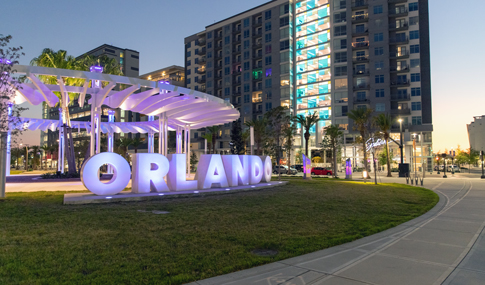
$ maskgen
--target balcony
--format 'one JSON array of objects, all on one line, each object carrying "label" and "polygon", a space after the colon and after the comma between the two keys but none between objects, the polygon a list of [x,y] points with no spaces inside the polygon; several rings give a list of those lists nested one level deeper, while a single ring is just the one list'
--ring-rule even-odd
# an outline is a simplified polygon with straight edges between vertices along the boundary
[{"label": "balcony", "polygon": [[409,39],[406,35],[406,37],[397,37],[391,38],[389,39],[389,43],[394,45],[401,44],[407,44],[409,43]]},{"label": "balcony", "polygon": [[400,59],[409,58],[409,52],[390,52],[390,59]]},{"label": "balcony", "polygon": [[205,46],[206,44],[206,38],[204,37],[200,38],[198,40],[198,45],[201,46]]},{"label": "balcony", "polygon": [[394,9],[389,9],[389,17],[404,17],[408,15],[408,10],[404,7],[397,7]]},{"label": "balcony", "polygon": [[262,25],[262,18],[258,19],[258,20],[253,22],[253,27],[258,27]]},{"label": "balcony", "polygon": [[233,58],[233,62],[231,63],[236,64],[237,64],[241,62],[241,57],[239,56],[240,57],[235,57]]},{"label": "balcony", "polygon": [[369,34],[368,29],[361,29],[357,30],[357,29],[353,31],[352,36],[356,37],[361,36],[365,36]]},{"label": "balcony", "polygon": [[241,83],[241,79],[237,79],[233,80],[233,85],[240,85]]},{"label": "balcony", "polygon": [[254,53],[253,55],[253,59],[263,58],[262,57],[262,52],[257,52],[259,53]]},{"label": "balcony", "polygon": [[398,31],[407,30],[409,26],[408,27],[408,22],[404,21],[403,22],[399,22],[393,23],[389,25],[389,31]]},{"label": "balcony", "polygon": [[252,97],[252,103],[258,103],[262,102],[262,97]]},{"label": "balcony", "polygon": [[241,95],[241,90],[240,89],[236,89],[235,91],[234,89],[232,95],[238,96]]},{"label": "balcony", "polygon": [[[253,91],[262,91],[262,86],[254,86],[253,89]],[[261,101],[257,101],[259,102],[263,101],[261,100],[263,99],[259,98]],[[253,104],[255,102],[253,97]]]},{"label": "balcony", "polygon": [[390,68],[390,72],[395,73],[400,73],[409,72],[410,70],[409,66],[399,67],[395,66],[391,66]]},{"label": "balcony", "polygon": [[353,77],[365,76],[369,76],[369,72],[370,73],[368,69],[366,70],[354,70],[353,75],[355,76]]},{"label": "balcony", "polygon": [[223,59],[222,58],[222,54],[217,54],[213,57],[217,60]]},{"label": "balcony", "polygon": [[356,23],[367,22],[368,20],[368,13],[364,13],[366,14],[356,15],[352,15],[352,23]]},{"label": "balcony", "polygon": [[359,83],[361,84],[357,84],[353,86],[353,90],[355,91],[364,90],[368,90],[370,89],[370,85],[367,83]]},{"label": "balcony", "polygon": [[408,80],[400,80],[396,81],[391,81],[391,86],[394,87],[405,87],[410,86],[410,81]]},{"label": "balcony", "polygon": [[202,48],[201,50],[200,48],[198,55],[202,56],[206,54],[206,48]]},{"label": "balcony", "polygon": [[262,42],[257,42],[253,44],[253,48],[261,48],[262,46]]},{"label": "balcony", "polygon": [[262,32],[260,31],[261,32],[257,32],[253,33],[252,37],[255,38],[261,37],[262,36]]},{"label": "balcony", "polygon": [[206,69],[204,65],[203,67],[202,67],[197,70],[197,74],[205,74],[206,73]]},{"label": "balcony", "polygon": [[198,82],[200,84],[202,84],[206,83],[206,77],[204,76],[200,78]]},{"label": "balcony", "polygon": [[217,39],[222,39],[222,32],[218,33],[217,32],[214,36],[214,37],[217,41]]},{"label": "balcony", "polygon": [[352,42],[352,46],[354,50],[357,49],[364,49],[369,47],[369,41],[364,41],[360,42]]},{"label": "balcony", "polygon": [[370,104],[370,100],[366,98],[354,98],[354,101],[353,99],[354,104]]},{"label": "balcony", "polygon": [[255,109],[253,110],[253,114],[262,114],[263,111],[262,108],[258,108],[260,109]]},{"label": "balcony", "polygon": [[407,0],[388,0],[388,3],[392,4],[403,3],[407,2]]},{"label": "balcony", "polygon": [[241,51],[241,46],[239,46],[234,48],[233,47],[233,52],[236,53],[240,53]]},{"label": "balcony", "polygon": [[396,115],[410,115],[411,113],[411,109],[409,108],[406,108],[402,109],[391,109],[391,114]]},{"label": "balcony", "polygon": [[220,43],[215,44],[215,50],[217,50],[222,49],[223,45],[221,41]]},{"label": "balcony", "polygon": [[253,64],[253,69],[258,68],[262,68],[262,62],[257,63]]},{"label": "balcony", "polygon": [[241,27],[237,27],[239,28],[235,28],[232,32],[233,34],[237,34],[241,33]]},{"label": "balcony", "polygon": [[232,44],[233,43],[234,44],[240,44],[241,42],[241,37],[237,37],[233,38]]},{"label": "balcony", "polygon": [[369,60],[369,56],[367,55],[363,56],[357,56],[353,57],[353,62],[356,63],[361,63],[368,62]]},{"label": "balcony", "polygon": [[241,73],[242,72],[240,67],[238,68],[233,71],[233,75],[237,75]]},{"label": "balcony", "polygon": [[368,1],[366,0],[355,0],[357,1],[353,1],[351,5],[353,11],[354,10],[360,9],[364,9],[368,8]]},{"label": "balcony", "polygon": [[[214,76],[215,80],[219,80],[222,79],[222,74],[217,74]],[[217,87],[220,88],[220,86]]]},{"label": "balcony", "polygon": [[[199,64],[205,64],[207,60],[206,57],[200,57],[199,60]],[[199,54],[200,56],[200,53]]]},{"label": "balcony", "polygon": [[391,94],[391,101],[410,101],[410,94]]}]

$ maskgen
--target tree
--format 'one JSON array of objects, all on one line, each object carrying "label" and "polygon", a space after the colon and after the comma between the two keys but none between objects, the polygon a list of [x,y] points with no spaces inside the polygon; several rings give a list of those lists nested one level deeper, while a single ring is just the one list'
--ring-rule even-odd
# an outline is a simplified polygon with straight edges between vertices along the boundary
[{"label": "tree", "polygon": [[122,156],[128,161],[130,161],[127,151],[128,151],[128,147],[132,144],[132,140],[129,138],[121,138],[117,140],[116,141],[117,150],[116,152]]},{"label": "tree", "polygon": [[248,141],[250,137],[250,131],[248,128],[247,130],[243,132],[241,138],[242,136],[242,140],[244,144],[244,154],[247,154],[247,149],[246,147],[248,143]]},{"label": "tree", "polygon": [[325,128],[325,134],[324,138],[322,142],[322,145],[324,149],[329,151],[332,153],[333,165],[333,175],[336,179],[337,175],[337,155],[340,150],[341,146],[341,140],[343,136],[343,132],[339,129],[338,125],[331,125]]},{"label": "tree", "polygon": [[16,76],[16,70],[12,67],[18,63],[21,56],[25,55],[22,51],[23,47],[14,47],[8,46],[13,36],[4,36],[0,34],[0,165],[0,198],[4,198],[5,194],[7,155],[10,150],[8,148],[9,146],[7,142],[9,134],[10,132],[10,143],[20,132],[11,127],[16,125],[20,122],[19,117],[20,113],[26,108],[21,108],[14,104],[12,104],[22,81],[23,81],[23,77]]},{"label": "tree", "polygon": [[287,157],[288,174],[291,174],[290,168],[291,160],[291,152],[294,146],[294,137],[296,134],[296,124],[292,124],[290,123],[288,124],[283,126],[283,131],[284,141],[283,146],[285,150]]},{"label": "tree", "polygon": [[[375,117],[374,118],[374,122],[376,126],[381,132],[382,136],[385,140],[385,144],[386,154],[389,154],[389,143],[390,131],[393,124],[394,123],[390,115],[382,113]],[[391,156],[387,155],[387,173],[388,171],[387,177],[392,177],[391,170],[390,161],[390,157]]]},{"label": "tree", "polygon": [[140,138],[136,137],[138,138],[131,139],[131,144],[130,144],[134,149],[134,153],[137,153],[138,148],[142,145],[143,145],[145,140],[144,138]]},{"label": "tree", "polygon": [[37,166],[39,163],[39,159],[40,149],[42,149],[38,146],[31,146],[30,149],[31,149],[32,159],[33,170],[37,170]]},{"label": "tree", "polygon": [[261,155],[262,153],[260,150],[263,145],[265,140],[267,136],[267,127],[268,123],[266,117],[262,117],[264,118],[256,120],[248,121],[244,124],[249,127],[253,127],[254,131],[254,142],[256,146],[256,150],[255,154],[257,155]]},{"label": "tree", "polygon": [[198,162],[198,158],[196,154],[192,151],[192,153],[190,157],[190,165],[192,169],[192,171],[195,171],[196,170],[196,166]]},{"label": "tree", "polygon": [[280,106],[271,109],[265,114],[268,124],[268,132],[271,136],[272,142],[270,146],[273,154],[276,160],[276,164],[278,165],[279,179],[281,179],[280,165],[281,149],[281,142],[284,138],[283,128],[288,124],[290,124],[290,116],[287,115],[287,108]]},{"label": "tree", "polygon": [[56,144],[51,145],[49,150],[51,155],[51,168],[53,168],[53,161],[54,161],[53,157],[54,153],[58,153],[59,146],[56,142]]},{"label": "tree", "polygon": [[240,119],[237,120],[232,123],[231,138],[232,148],[231,153],[234,154],[244,154],[245,144],[243,140],[242,134],[241,123]]},{"label": "tree", "polygon": [[208,127],[206,128],[207,130],[211,135],[212,139],[211,139],[213,151],[213,155],[214,154],[216,153],[215,148],[216,150],[216,142],[220,128],[219,126],[211,126],[213,127]]},{"label": "tree", "polygon": [[44,144],[41,148],[41,149],[43,153],[43,163],[41,167],[42,170],[45,166],[47,169],[47,153],[49,152],[50,148],[47,144]]},{"label": "tree", "polygon": [[311,115],[307,115],[306,117],[302,115],[298,115],[293,118],[293,121],[301,125],[305,130],[304,136],[305,140],[305,155],[309,156],[308,155],[309,151],[308,153],[310,134],[310,129],[318,122],[319,118],[319,117],[316,111]]},{"label": "tree", "polygon": [[202,135],[202,139],[203,138],[207,141],[208,147],[207,145],[208,150],[208,154],[212,153],[211,152],[212,136],[213,135],[209,133],[205,133],[207,134]]},{"label": "tree", "polygon": [[351,110],[348,114],[349,118],[354,121],[354,130],[358,130],[361,136],[364,160],[364,170],[368,172],[367,152],[366,147],[367,138],[370,132],[370,127],[371,115],[373,111],[372,109],[362,109],[358,108],[358,109]]}]

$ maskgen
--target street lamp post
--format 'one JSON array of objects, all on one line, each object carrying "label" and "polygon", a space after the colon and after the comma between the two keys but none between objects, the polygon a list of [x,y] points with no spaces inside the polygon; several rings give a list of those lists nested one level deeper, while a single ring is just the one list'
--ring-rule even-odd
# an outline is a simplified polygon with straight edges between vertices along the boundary
[{"label": "street lamp post", "polygon": [[450,154],[452,162],[451,167],[452,175],[454,175],[454,152],[453,147],[450,152]]},{"label": "street lamp post", "polygon": [[481,164],[482,172],[481,179],[485,179],[484,167],[483,162],[484,164],[484,160],[483,155],[484,157],[484,151],[480,151],[480,156]]},{"label": "street lamp post", "polygon": [[443,153],[442,156],[443,160],[443,164],[444,168],[443,173],[444,173],[443,178],[447,178],[446,171],[446,153]]},{"label": "street lamp post", "polygon": [[436,158],[437,164],[436,162],[437,166],[437,173],[439,176],[440,172],[439,167],[440,169],[439,160],[439,156],[437,156]]},{"label": "street lamp post", "polygon": [[398,120],[400,124],[400,147],[401,164],[405,163],[403,161],[403,139],[402,126],[402,122],[403,120],[401,118]]}]

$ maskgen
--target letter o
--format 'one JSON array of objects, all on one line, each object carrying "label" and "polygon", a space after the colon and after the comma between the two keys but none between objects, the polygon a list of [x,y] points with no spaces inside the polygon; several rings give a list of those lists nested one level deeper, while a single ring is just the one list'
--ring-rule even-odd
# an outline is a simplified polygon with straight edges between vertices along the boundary
[{"label": "letter o", "polygon": [[[128,184],[130,180],[131,174],[130,164],[119,154],[108,152],[103,152],[95,155],[89,158],[83,165],[81,172],[81,179],[84,186],[90,191],[97,195],[114,195],[122,191]],[[113,178],[107,183],[101,183],[98,172],[99,168],[105,164],[110,164],[114,170]]]}]

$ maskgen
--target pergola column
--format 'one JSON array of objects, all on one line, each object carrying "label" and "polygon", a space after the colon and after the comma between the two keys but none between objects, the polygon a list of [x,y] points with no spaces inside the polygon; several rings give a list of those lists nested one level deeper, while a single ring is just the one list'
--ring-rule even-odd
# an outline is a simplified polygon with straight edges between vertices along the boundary
[{"label": "pergola column", "polygon": [[159,114],[158,119],[158,128],[159,138],[158,142],[159,150],[159,154],[165,155],[164,146],[164,139],[165,141],[164,134],[164,128],[165,124],[163,118],[163,114]]},{"label": "pergola column", "polygon": [[177,154],[181,154],[182,152],[182,128],[179,126],[177,126],[176,133],[176,152]]},{"label": "pergola column", "polygon": [[[114,152],[114,134],[111,130],[108,132],[107,145],[108,143],[107,150],[109,152]],[[113,123],[114,121],[114,117],[115,111],[113,110],[109,110],[108,113],[108,121],[109,123]],[[113,174],[114,172],[113,168],[109,163],[108,165],[108,169],[107,173],[109,174]]]},{"label": "pergola column", "polygon": [[62,127],[63,123],[63,119],[62,118],[63,114],[62,108],[59,108],[59,128],[58,126],[59,132],[58,155],[58,171],[63,172],[64,172],[65,168],[64,162],[65,154],[65,139],[64,128]]},{"label": "pergola column", "polygon": [[190,125],[186,125],[185,138],[186,160],[187,158],[187,174],[190,174]]},{"label": "pergola column", "polygon": [[[9,126],[8,128],[6,146],[6,176],[10,176],[10,171],[11,151],[11,127]],[[13,103],[8,103],[7,113],[8,117],[8,121],[6,122],[10,123],[11,121],[12,109]]]},{"label": "pergola column", "polygon": [[[154,153],[154,133],[153,131],[149,131],[148,134],[148,153]],[[148,121],[154,121],[154,116],[148,116]]]}]

